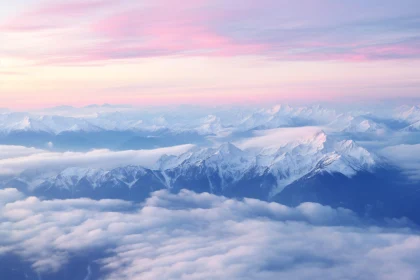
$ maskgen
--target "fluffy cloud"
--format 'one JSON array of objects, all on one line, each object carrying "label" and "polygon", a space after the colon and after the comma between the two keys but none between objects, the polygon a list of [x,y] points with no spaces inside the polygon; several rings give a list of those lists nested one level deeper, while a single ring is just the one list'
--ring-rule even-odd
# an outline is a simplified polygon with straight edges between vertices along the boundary
[{"label": "fluffy cloud", "polygon": [[419,277],[420,238],[416,232],[402,228],[383,228],[376,226],[369,226],[345,209],[335,209],[311,203],[305,203],[296,208],[250,199],[239,201],[207,194],[196,194],[185,190],[176,195],[163,191],[156,192],[140,207],[123,201],[113,200],[94,201],[87,199],[42,201],[33,197],[24,198],[15,190],[8,189],[0,192],[0,201],[10,201],[0,207],[0,256],[13,253],[30,262],[35,270],[41,273],[51,273],[62,268],[73,254],[84,250],[106,248],[109,256],[98,260],[108,279],[308,279],[415,279]]},{"label": "fluffy cloud", "polygon": [[0,189],[0,205],[3,205],[9,202],[12,202],[17,200],[23,198],[23,194],[18,191],[18,190],[12,188],[9,188],[5,189]]},{"label": "fluffy cloud", "polygon": [[36,169],[61,170],[70,167],[87,167],[108,169],[128,165],[140,165],[146,167],[152,167],[159,158],[164,155],[180,155],[189,149],[194,145],[182,145],[170,147],[147,150],[110,151],[106,149],[96,150],[84,153],[80,152],[52,152],[31,148],[16,146],[0,146],[0,175],[20,174],[23,171]]}]

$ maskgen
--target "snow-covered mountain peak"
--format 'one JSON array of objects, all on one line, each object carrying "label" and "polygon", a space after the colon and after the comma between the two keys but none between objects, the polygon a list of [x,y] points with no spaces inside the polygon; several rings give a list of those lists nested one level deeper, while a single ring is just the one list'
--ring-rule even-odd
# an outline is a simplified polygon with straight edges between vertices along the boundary
[{"label": "snow-covered mountain peak", "polygon": [[289,113],[293,111],[293,108],[290,106],[286,104],[280,104],[276,105],[265,111],[272,115],[282,113]]},{"label": "snow-covered mountain peak", "polygon": [[220,154],[223,156],[239,156],[243,155],[243,151],[231,143],[229,142],[223,144],[216,149],[216,154]]},{"label": "snow-covered mountain peak", "polygon": [[11,122],[6,124],[4,129],[8,132],[17,131],[23,131],[50,132],[51,130],[38,118],[34,118],[27,115],[23,115],[21,118],[17,117],[15,122]]},{"label": "snow-covered mountain peak", "polygon": [[373,170],[373,169],[379,161],[378,157],[364,148],[358,145],[355,141],[351,140],[343,140],[341,141],[337,141],[332,143],[326,151],[326,157],[322,160],[329,163],[328,165],[324,164],[326,166],[325,171],[331,172],[335,172],[340,173],[348,177],[351,177],[360,171],[365,171],[369,172]]},{"label": "snow-covered mountain peak", "polygon": [[420,131],[420,120],[418,121],[417,121],[410,125],[404,128],[403,131],[408,132],[416,132]]},{"label": "snow-covered mountain peak", "polygon": [[216,148],[202,148],[197,150],[193,150],[188,153],[188,159],[184,162],[190,164],[195,164],[203,162],[211,163],[210,162],[218,164],[225,162],[231,162],[239,159],[242,157],[248,156],[248,154],[237,147],[231,143],[225,143]]},{"label": "snow-covered mountain peak", "polygon": [[420,106],[415,105],[413,106],[402,106],[396,109],[396,112],[394,116],[398,119],[406,121],[412,123],[419,121],[420,121]]},{"label": "snow-covered mountain peak", "polygon": [[323,130],[319,130],[312,135],[308,135],[306,139],[305,137],[302,142],[303,143],[309,143],[317,147],[323,147],[327,140],[328,140],[328,136],[327,135]]},{"label": "snow-covered mountain peak", "polygon": [[48,184],[53,185],[59,188],[66,189],[70,189],[74,186],[78,184],[83,178],[90,183],[95,188],[100,181],[99,179],[103,177],[107,172],[101,169],[84,168],[74,167],[65,169],[55,176],[47,177],[43,184]]},{"label": "snow-covered mountain peak", "polygon": [[223,130],[223,126],[221,122],[220,118],[214,115],[209,115],[200,121],[200,125],[196,128],[197,132],[201,134],[217,134]]},{"label": "snow-covered mountain peak", "polygon": [[64,177],[74,177],[81,178],[85,176],[93,176],[96,174],[105,172],[101,169],[86,168],[78,167],[69,167],[60,172],[59,176]]}]

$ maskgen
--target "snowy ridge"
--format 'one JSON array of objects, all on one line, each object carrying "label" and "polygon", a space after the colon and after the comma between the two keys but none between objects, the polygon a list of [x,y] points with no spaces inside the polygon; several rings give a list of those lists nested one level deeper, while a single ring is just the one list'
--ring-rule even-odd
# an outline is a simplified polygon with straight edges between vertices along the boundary
[{"label": "snowy ridge", "polygon": [[58,116],[32,116],[28,114],[18,113],[7,113],[0,115],[0,125],[1,129],[0,132],[6,133],[10,133],[16,131],[47,132],[48,133],[57,134],[66,131],[98,131],[103,129],[83,119],[73,118]]},{"label": "snowy ridge", "polygon": [[[270,147],[262,149],[255,155],[253,149],[247,150],[242,150],[230,143],[224,144],[216,149],[199,149],[195,151],[190,151],[178,157],[165,158],[161,160],[160,167],[163,170],[171,170],[176,169],[178,175],[188,173],[192,166],[205,166],[211,169],[219,172],[220,178],[224,181],[233,182],[241,180],[244,175],[252,171],[257,175],[261,175],[269,173],[273,175],[277,178],[277,189],[272,191],[275,193],[279,191],[287,185],[313,171],[320,167],[320,162],[324,162],[325,167],[316,171],[318,172],[339,172],[346,176],[350,177],[363,170],[368,171],[372,171],[378,160],[376,156],[365,149],[359,146],[353,141],[349,140],[345,141],[336,141],[328,137],[322,130],[311,137],[298,141],[294,141],[276,148]],[[326,161],[330,164],[325,165]]]},{"label": "snowy ridge", "polygon": [[[13,112],[5,112],[0,115],[0,133],[10,133],[14,131],[23,131],[44,132],[56,134],[67,131],[88,131],[111,130],[119,131],[132,130],[147,130],[170,129],[182,131],[193,130],[203,135],[225,135],[230,132],[226,127],[233,127],[238,131],[244,131],[257,128],[273,128],[303,123],[314,124],[324,124],[332,121],[337,115],[334,110],[325,109],[319,106],[305,107],[291,107],[287,105],[277,105],[271,108],[258,110],[244,117],[245,113],[238,113],[224,120],[216,114],[201,115],[197,114],[198,118],[192,118],[180,112],[174,113],[157,113],[138,112],[133,109],[127,110],[123,109],[107,111],[104,109],[113,109],[106,106],[85,107],[84,110],[89,110],[90,114],[82,114],[75,108],[67,107],[48,110],[44,112],[27,113]],[[68,114],[61,114],[63,109]],[[73,110],[76,111],[73,115],[69,112]],[[226,111],[223,115],[229,115]]]},{"label": "snowy ridge", "polygon": [[420,131],[420,120],[416,122],[415,122],[412,124],[404,128],[403,131],[410,132],[415,132]]},{"label": "snowy ridge", "polygon": [[315,124],[325,124],[330,122],[336,118],[338,114],[333,110],[325,109],[320,106],[304,107],[300,107],[294,108],[288,105],[276,105],[271,108],[260,110],[245,118],[239,126],[239,129],[244,130],[248,130],[258,128],[262,128],[266,129],[279,127],[290,126],[303,123],[314,125]]},{"label": "snowy ridge", "polygon": [[397,108],[395,113],[394,116],[395,117],[398,119],[406,121],[410,123],[414,123],[418,121],[420,121],[420,106],[402,106]]},{"label": "snowy ridge", "polygon": [[[268,108],[253,110],[244,110],[231,111],[227,109],[216,112],[210,112],[203,109],[188,114],[182,110],[165,112],[157,110],[148,112],[131,108],[113,108],[109,106],[100,106],[86,107],[81,111],[75,108],[58,108],[40,112],[27,113],[6,111],[0,114],[0,133],[6,134],[16,131],[22,131],[43,132],[57,134],[68,131],[73,132],[77,131],[94,132],[103,130],[112,131],[154,131],[167,129],[180,132],[185,131],[193,131],[201,135],[218,136],[222,137],[234,132],[244,132],[253,130],[268,129],[283,127],[310,126],[319,125],[327,126],[338,131],[356,133],[369,133],[384,134],[388,131],[386,126],[356,112],[337,113],[335,110],[324,108],[320,106],[298,107],[292,107],[288,105],[278,105]],[[420,106],[401,106],[394,111],[393,119],[406,122],[410,125],[420,121]],[[89,114],[82,114],[83,110],[88,110]],[[61,111],[68,112],[64,115]]]},{"label": "snowy ridge", "polygon": [[355,117],[357,118],[352,117],[351,122],[342,130],[343,132],[364,133],[374,133],[379,135],[384,134],[387,132],[387,128],[383,125],[377,123],[371,120],[365,119],[361,117]]},{"label": "snowy ridge", "polygon": [[130,188],[138,181],[140,177],[145,175],[147,172],[145,168],[138,166],[127,166],[125,167],[121,167],[109,170],[86,168],[66,168],[57,175],[46,177],[38,177],[30,184],[33,189],[41,187],[46,188],[50,188],[52,187],[60,189],[71,190],[76,186],[83,185],[86,187],[90,187],[94,189],[105,185],[109,187],[126,187]]},{"label": "snowy ridge", "polygon": [[274,177],[276,182],[272,187],[270,195],[274,195],[282,191],[286,186],[303,177],[324,172],[331,173],[340,173],[349,178],[362,171],[373,172],[379,160],[377,157],[351,140],[338,141],[332,138],[322,131],[317,131],[310,135],[276,146],[254,149],[256,148],[241,149],[231,143],[225,143],[215,148],[203,148],[195,147],[178,156],[162,156],[154,169],[149,169],[139,166],[131,166],[121,167],[110,170],[83,168],[67,168],[57,175],[46,177],[20,178],[33,187],[51,188],[52,187],[70,190],[76,186],[83,185],[90,188],[109,187],[126,187],[130,188],[136,184],[142,184],[146,178],[152,178],[154,182],[167,188],[172,188],[180,182],[194,182],[200,178],[206,178],[214,190],[220,189],[222,192],[238,182],[269,176]]}]

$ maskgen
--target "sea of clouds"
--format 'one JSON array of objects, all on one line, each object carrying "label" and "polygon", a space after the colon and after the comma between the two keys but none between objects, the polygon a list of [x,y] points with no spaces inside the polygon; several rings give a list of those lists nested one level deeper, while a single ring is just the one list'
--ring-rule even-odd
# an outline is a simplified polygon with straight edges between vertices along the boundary
[{"label": "sea of clouds", "polygon": [[[379,225],[358,217],[352,212],[341,208],[335,209],[313,203],[305,203],[295,208],[251,199],[235,200],[205,193],[201,194],[185,191],[175,194],[164,191],[156,192],[142,205],[119,200],[103,200],[97,201],[88,199],[54,200],[44,200],[34,197],[27,197],[16,189],[0,189],[0,257],[15,255],[28,262],[39,275],[51,275],[66,266],[73,256],[91,250],[103,250],[107,255],[94,260],[99,266],[106,279],[250,279],[420,279],[420,237],[417,229],[403,220],[385,221]],[[93,279],[88,272],[86,279]]]}]

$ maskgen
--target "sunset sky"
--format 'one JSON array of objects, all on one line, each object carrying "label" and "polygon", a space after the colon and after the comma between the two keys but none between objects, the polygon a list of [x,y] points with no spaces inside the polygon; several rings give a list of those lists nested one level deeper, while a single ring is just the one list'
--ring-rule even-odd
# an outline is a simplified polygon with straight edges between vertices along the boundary
[{"label": "sunset sky", "polygon": [[119,0],[20,0],[4,1],[0,2],[0,107],[20,109],[67,105],[82,106],[93,103],[132,104],[136,105],[195,104],[218,104],[266,102],[373,100],[380,99],[413,98],[420,96],[420,0],[356,0],[352,1],[318,0],[287,1],[281,0],[183,0]]}]

